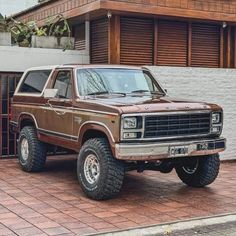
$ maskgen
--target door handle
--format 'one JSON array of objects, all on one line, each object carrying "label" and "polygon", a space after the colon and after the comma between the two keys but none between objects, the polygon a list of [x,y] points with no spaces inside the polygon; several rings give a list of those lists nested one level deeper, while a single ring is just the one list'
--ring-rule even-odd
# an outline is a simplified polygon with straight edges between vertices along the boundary
[{"label": "door handle", "polygon": [[50,107],[57,115],[62,116],[60,115],[64,115],[67,113],[65,112],[58,112],[52,105],[49,100],[48,100],[46,104],[45,105],[46,107]]}]

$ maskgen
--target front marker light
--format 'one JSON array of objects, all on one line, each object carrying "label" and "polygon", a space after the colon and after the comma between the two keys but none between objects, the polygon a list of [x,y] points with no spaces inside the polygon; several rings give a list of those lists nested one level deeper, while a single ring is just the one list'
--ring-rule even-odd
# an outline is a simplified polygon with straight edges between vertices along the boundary
[{"label": "front marker light", "polygon": [[219,124],[221,121],[221,114],[219,113],[212,113],[212,124]]},{"label": "front marker light", "polygon": [[126,139],[133,139],[138,137],[138,133],[134,132],[135,133],[131,132],[133,133],[130,132],[128,133],[124,133],[123,138]]},{"label": "front marker light", "polygon": [[211,128],[211,133],[220,133],[221,129],[221,127],[219,126],[215,126]]},{"label": "front marker light", "polygon": [[123,121],[123,128],[126,129],[133,129],[137,128],[137,118],[135,117],[125,117]]}]

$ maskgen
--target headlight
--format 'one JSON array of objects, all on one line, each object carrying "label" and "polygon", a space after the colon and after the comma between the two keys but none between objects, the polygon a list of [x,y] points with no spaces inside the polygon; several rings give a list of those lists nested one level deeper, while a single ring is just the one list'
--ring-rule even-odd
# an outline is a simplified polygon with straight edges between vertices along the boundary
[{"label": "headlight", "polygon": [[126,129],[133,129],[137,128],[137,122],[138,124],[137,119],[136,117],[125,117],[123,121],[123,128]]},{"label": "headlight", "polygon": [[217,124],[221,123],[221,113],[212,113],[212,124]]}]

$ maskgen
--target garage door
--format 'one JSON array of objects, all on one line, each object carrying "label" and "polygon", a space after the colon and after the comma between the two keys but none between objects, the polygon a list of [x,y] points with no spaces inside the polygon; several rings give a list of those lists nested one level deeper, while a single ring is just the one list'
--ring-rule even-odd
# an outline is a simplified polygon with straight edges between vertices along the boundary
[{"label": "garage door", "polygon": [[153,63],[153,19],[141,19],[121,17],[121,51],[120,60],[121,64],[136,65],[152,65]]}]

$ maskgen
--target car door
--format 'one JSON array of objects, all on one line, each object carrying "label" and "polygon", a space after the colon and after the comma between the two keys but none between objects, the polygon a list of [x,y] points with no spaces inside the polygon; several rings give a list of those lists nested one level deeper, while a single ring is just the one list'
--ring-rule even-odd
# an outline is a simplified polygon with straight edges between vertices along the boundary
[{"label": "car door", "polygon": [[73,117],[72,111],[72,96],[73,98],[72,89],[72,69],[64,69],[62,70],[57,70],[54,81],[52,83],[52,88],[53,88],[58,90],[57,97],[52,99],[48,99],[45,104],[45,108],[46,112],[45,116],[46,118],[45,125],[45,129],[49,135],[54,136],[54,137],[67,140],[72,139],[72,135],[73,125],[72,121]]}]

